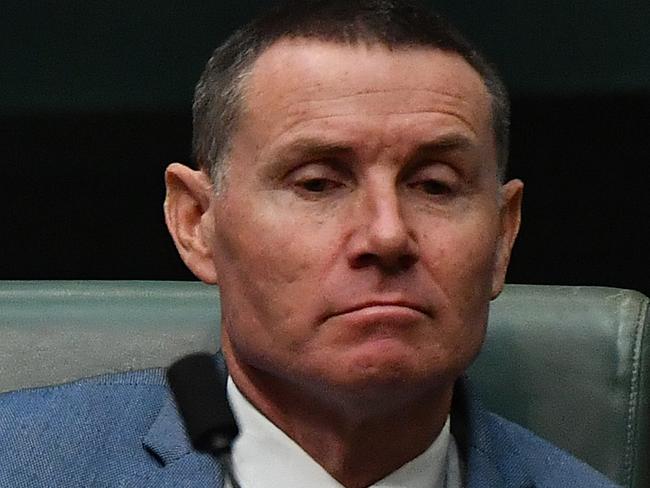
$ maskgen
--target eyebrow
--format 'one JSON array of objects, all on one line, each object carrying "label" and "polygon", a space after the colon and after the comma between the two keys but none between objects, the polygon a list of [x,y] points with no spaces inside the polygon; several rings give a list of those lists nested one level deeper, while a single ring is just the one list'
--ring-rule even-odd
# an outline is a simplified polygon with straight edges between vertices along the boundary
[{"label": "eyebrow", "polygon": [[[352,146],[344,143],[330,142],[314,137],[306,137],[295,140],[278,152],[278,156],[285,157],[299,155],[305,157],[315,157],[329,154],[353,152]],[[438,137],[431,141],[422,143],[415,148],[414,154],[445,150],[465,150],[475,145],[472,139],[462,134],[455,133],[453,134],[448,134]]]},{"label": "eyebrow", "polygon": [[270,165],[263,165],[259,170],[262,176],[275,178],[282,177],[294,164],[297,159],[312,160],[331,157],[335,155],[348,155],[354,152],[352,147],[345,143],[329,141],[316,136],[305,136],[297,139],[272,151],[270,155]]},{"label": "eyebrow", "polygon": [[307,137],[295,140],[285,147],[281,148],[277,153],[277,158],[282,159],[289,158],[297,156],[310,158],[311,157],[317,157],[327,155],[353,152],[352,147],[346,144],[331,142],[317,138]]},{"label": "eyebrow", "polygon": [[[435,158],[448,155],[451,153],[468,151],[477,146],[476,140],[465,134],[458,132],[445,134],[436,137],[432,140],[419,145],[407,155],[407,163],[403,170],[406,172],[414,170],[422,159],[431,158]],[[455,171],[467,176],[475,174],[478,169],[477,165],[461,161],[465,158],[461,158],[454,163],[450,165]]]},{"label": "eyebrow", "polygon": [[413,153],[414,156],[426,153],[439,151],[466,150],[471,148],[476,145],[473,140],[465,135],[457,133],[447,134],[425,143],[418,146]]}]

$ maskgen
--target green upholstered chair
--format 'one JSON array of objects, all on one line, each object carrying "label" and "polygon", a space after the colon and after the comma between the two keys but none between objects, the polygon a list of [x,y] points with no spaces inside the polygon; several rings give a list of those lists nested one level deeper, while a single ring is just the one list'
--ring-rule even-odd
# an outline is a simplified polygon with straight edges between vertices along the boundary
[{"label": "green upholstered chair", "polygon": [[[493,302],[488,335],[484,349],[469,373],[490,409],[525,426],[576,455],[626,487],[650,488],[649,474],[650,454],[650,342],[648,298],[636,292],[609,288],[509,285],[500,298]],[[0,281],[0,391],[64,382],[101,373],[166,365],[192,350],[215,351],[218,347],[219,309],[217,290],[198,283],[182,282],[72,282]]]}]

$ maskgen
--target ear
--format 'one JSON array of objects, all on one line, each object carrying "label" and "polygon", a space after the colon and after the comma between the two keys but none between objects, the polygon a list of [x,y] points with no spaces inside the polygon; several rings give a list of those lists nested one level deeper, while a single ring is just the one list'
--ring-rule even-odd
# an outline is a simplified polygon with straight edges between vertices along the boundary
[{"label": "ear", "polygon": [[201,280],[209,284],[215,284],[217,279],[212,258],[212,249],[210,245],[213,225],[210,213],[210,206],[213,199],[212,185],[209,176],[201,170],[194,170],[184,165],[177,163],[171,163],[165,171],[166,194],[164,209],[166,224],[181,257],[189,269]]},{"label": "ear", "polygon": [[496,298],[502,291],[513,245],[519,230],[521,218],[521,206],[523,194],[523,182],[517,179],[513,179],[501,186],[500,193],[500,214],[499,219],[500,231],[495,258],[495,267],[493,275],[492,288],[492,299]]}]

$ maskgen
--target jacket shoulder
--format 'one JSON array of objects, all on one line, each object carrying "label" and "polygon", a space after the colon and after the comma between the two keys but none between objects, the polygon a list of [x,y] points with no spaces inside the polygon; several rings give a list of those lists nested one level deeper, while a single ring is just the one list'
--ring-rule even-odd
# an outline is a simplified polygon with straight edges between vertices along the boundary
[{"label": "jacket shoulder", "polygon": [[16,390],[0,394],[0,430],[11,426],[12,421],[28,420],[33,421],[39,417],[59,415],[58,421],[72,418],[74,411],[74,418],[81,419],[85,413],[95,418],[102,418],[112,412],[114,406],[124,406],[125,399],[129,403],[147,398],[148,403],[160,397],[166,389],[163,369],[150,369],[146,370],[101,375],[56,385]]},{"label": "jacket shoulder", "polygon": [[92,484],[85,476],[92,476],[90,466],[104,466],[108,462],[121,462],[121,458],[139,453],[142,459],[128,461],[137,463],[151,463],[142,447],[142,437],[154,421],[167,394],[163,370],[156,369],[104,375],[59,385],[19,390],[0,395],[0,466],[0,486],[7,486],[17,480],[28,480],[36,485],[47,480],[47,486],[68,486],[69,478],[84,479]]}]

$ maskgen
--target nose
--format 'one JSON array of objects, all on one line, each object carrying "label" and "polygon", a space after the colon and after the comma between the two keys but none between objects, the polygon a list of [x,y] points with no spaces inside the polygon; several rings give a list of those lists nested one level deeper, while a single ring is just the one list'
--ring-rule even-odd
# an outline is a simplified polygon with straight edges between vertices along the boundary
[{"label": "nose", "polygon": [[416,238],[404,217],[399,197],[395,189],[391,188],[383,191],[375,191],[362,197],[353,224],[355,228],[350,243],[349,263],[352,268],[356,269],[368,267],[375,267],[386,273],[397,273],[407,270],[418,260],[418,248]]}]

